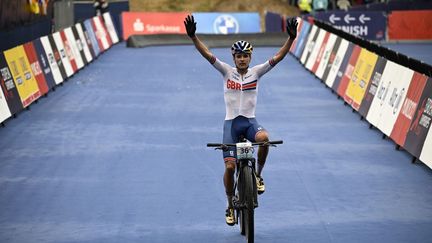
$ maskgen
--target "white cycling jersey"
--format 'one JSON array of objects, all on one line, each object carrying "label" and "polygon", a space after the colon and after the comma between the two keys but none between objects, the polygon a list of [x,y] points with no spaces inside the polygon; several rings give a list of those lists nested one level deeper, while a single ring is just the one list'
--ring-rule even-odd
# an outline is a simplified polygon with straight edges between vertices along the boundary
[{"label": "white cycling jersey", "polygon": [[258,88],[258,82],[261,77],[275,66],[273,59],[271,59],[264,63],[260,64],[248,69],[247,73],[243,75],[238,73],[237,68],[233,67],[228,64],[221,61],[213,56],[210,62],[223,76],[224,82],[224,97],[226,109],[226,115],[225,120],[231,120],[239,116],[243,116],[249,118],[254,118],[257,100]]}]

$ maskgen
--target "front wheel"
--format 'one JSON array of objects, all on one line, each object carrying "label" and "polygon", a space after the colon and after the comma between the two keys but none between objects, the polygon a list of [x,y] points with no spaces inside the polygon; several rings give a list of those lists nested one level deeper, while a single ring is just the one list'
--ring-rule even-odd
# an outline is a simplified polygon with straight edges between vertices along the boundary
[{"label": "front wheel", "polygon": [[244,198],[245,206],[242,210],[242,213],[244,216],[246,238],[248,243],[254,243],[254,217],[255,199],[255,195],[256,189],[255,191],[256,186],[253,173],[252,168],[246,166],[243,168],[244,184]]},{"label": "front wheel", "polygon": [[240,231],[241,235],[245,235],[246,233],[246,229],[245,225],[246,223],[245,214],[243,209],[241,209],[240,211],[239,209],[240,225]]}]

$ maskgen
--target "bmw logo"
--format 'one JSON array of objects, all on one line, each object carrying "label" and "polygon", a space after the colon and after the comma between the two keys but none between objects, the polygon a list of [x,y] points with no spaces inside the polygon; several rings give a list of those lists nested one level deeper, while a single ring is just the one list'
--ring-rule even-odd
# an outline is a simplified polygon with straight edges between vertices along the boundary
[{"label": "bmw logo", "polygon": [[238,33],[239,31],[239,25],[237,20],[231,15],[223,14],[225,15],[219,15],[215,20],[213,24],[214,32],[218,34],[231,34]]}]

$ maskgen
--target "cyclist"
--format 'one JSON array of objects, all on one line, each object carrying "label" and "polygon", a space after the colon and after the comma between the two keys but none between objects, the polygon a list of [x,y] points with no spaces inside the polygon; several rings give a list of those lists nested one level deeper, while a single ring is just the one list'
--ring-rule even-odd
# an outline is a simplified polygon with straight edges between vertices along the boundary
[{"label": "cyclist", "polygon": [[[237,143],[241,135],[252,142],[260,142],[269,141],[269,136],[267,131],[259,124],[255,118],[255,111],[257,99],[258,83],[259,79],[285,57],[297,35],[297,20],[293,18],[287,22],[287,30],[289,37],[278,52],[266,62],[256,66],[249,68],[251,60],[253,48],[251,44],[245,41],[241,40],[234,43],[231,48],[235,68],[221,61],[213,55],[205,45],[195,34],[196,30],[196,23],[193,16],[189,15],[185,19],[184,23],[186,28],[187,34],[193,42],[196,48],[204,58],[208,60],[223,76],[224,84],[224,96],[226,111],[223,134],[223,143]],[[236,162],[236,152],[234,146],[227,151],[222,152],[225,164],[225,171],[223,179],[228,202],[228,207],[226,211],[226,223],[231,226],[235,224],[233,204],[234,188],[234,177]],[[261,176],[268,152],[268,146],[260,146],[258,150],[257,177],[257,190],[260,195],[265,191],[264,181]]]}]

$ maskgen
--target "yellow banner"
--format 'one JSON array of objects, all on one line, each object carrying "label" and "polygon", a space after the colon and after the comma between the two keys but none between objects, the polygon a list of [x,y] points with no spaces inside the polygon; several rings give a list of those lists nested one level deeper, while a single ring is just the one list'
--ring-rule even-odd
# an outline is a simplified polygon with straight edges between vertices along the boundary
[{"label": "yellow banner", "polygon": [[40,97],[40,93],[37,82],[34,77],[32,73],[31,68],[24,49],[22,45],[21,45],[14,48],[4,51],[5,57],[10,69],[16,86],[24,108]]},{"label": "yellow banner", "polygon": [[356,64],[350,81],[345,95],[347,97],[351,100],[351,104],[354,109],[358,110],[361,103],[363,99],[371,77],[373,71],[377,61],[378,57],[376,54],[369,51],[363,48],[362,47],[358,60]]}]

